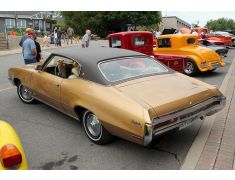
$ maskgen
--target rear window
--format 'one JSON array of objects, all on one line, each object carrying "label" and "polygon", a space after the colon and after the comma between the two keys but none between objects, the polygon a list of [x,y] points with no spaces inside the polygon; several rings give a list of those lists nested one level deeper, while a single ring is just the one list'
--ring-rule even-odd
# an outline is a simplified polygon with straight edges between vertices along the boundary
[{"label": "rear window", "polygon": [[121,42],[120,38],[116,37],[114,38],[112,38],[111,41],[111,47],[116,48],[121,48]]},{"label": "rear window", "polygon": [[188,38],[187,40],[187,44],[194,44],[196,42],[195,38]]},{"label": "rear window", "polygon": [[161,39],[157,39],[158,47],[161,48],[170,48],[171,46],[171,39],[169,38],[165,38]]},{"label": "rear window", "polygon": [[134,37],[133,42],[134,45],[137,46],[142,46],[146,45],[147,41],[147,38],[145,37]]},{"label": "rear window", "polygon": [[113,60],[102,62],[98,65],[101,72],[105,79],[109,81],[110,82],[115,82],[119,81],[124,80],[141,77],[144,76],[159,74],[163,73],[168,72],[168,69],[155,60],[151,58],[147,57],[127,57],[125,58],[113,59]]}]

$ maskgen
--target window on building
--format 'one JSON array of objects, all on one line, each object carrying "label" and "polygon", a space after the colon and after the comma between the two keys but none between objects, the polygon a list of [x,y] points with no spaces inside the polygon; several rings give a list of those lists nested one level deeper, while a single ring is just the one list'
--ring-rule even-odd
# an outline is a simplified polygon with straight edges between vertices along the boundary
[{"label": "window on building", "polygon": [[11,28],[15,27],[15,19],[5,19],[5,24],[7,28]]},{"label": "window on building", "polygon": [[158,47],[161,48],[170,48],[171,46],[171,39],[169,38],[163,38],[161,39],[157,39]]},{"label": "window on building", "polygon": [[34,20],[34,28],[35,30],[39,30],[39,20]]},{"label": "window on building", "polygon": [[17,28],[23,28],[21,29],[26,28],[26,20],[24,19],[18,19],[17,22]]}]

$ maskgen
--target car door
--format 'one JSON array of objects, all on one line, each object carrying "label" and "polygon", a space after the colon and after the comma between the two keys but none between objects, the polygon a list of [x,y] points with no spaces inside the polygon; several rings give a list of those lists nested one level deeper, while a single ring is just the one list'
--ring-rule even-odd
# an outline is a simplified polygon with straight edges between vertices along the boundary
[{"label": "car door", "polygon": [[47,104],[51,105],[57,109],[61,109],[60,96],[61,98],[61,84],[63,80],[63,78],[54,74],[53,71],[48,72],[47,70],[56,67],[56,63],[61,59],[63,59],[63,57],[57,56],[53,56],[47,61],[45,63],[42,70],[37,70],[32,74],[31,81],[31,88],[33,92],[33,96]]},{"label": "car door", "polygon": [[38,99],[58,109],[61,109],[60,100],[60,88],[62,80],[62,78],[42,71],[37,71],[33,73],[31,79],[31,85],[33,93],[34,96]]}]

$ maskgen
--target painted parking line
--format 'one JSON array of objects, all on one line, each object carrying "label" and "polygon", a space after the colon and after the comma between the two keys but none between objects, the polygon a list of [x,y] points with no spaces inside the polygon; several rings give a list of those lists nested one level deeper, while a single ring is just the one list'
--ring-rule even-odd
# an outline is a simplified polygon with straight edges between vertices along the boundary
[{"label": "painted parking line", "polygon": [[0,89],[0,93],[14,88],[14,86],[10,86],[12,87],[8,87],[6,88]]}]

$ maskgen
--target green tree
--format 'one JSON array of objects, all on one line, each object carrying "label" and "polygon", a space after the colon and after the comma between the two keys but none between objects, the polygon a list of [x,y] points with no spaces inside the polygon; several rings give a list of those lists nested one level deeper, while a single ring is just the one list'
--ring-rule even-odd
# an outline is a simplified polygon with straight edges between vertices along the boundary
[{"label": "green tree", "polygon": [[232,19],[222,18],[220,18],[216,20],[209,20],[206,25],[209,29],[214,31],[225,30],[230,30],[235,29],[235,21]]},{"label": "green tree", "polygon": [[155,28],[161,21],[161,13],[157,11],[91,11],[93,12],[87,11],[83,12],[79,11],[69,11],[67,12],[63,12],[61,13],[64,19],[65,24],[67,27],[70,26],[74,28],[76,34],[83,35],[86,29],[90,29],[95,33],[102,37],[106,37],[109,32],[112,31],[116,32],[118,31],[122,31],[126,30],[127,24],[133,24],[136,26],[149,26],[154,25]]}]

